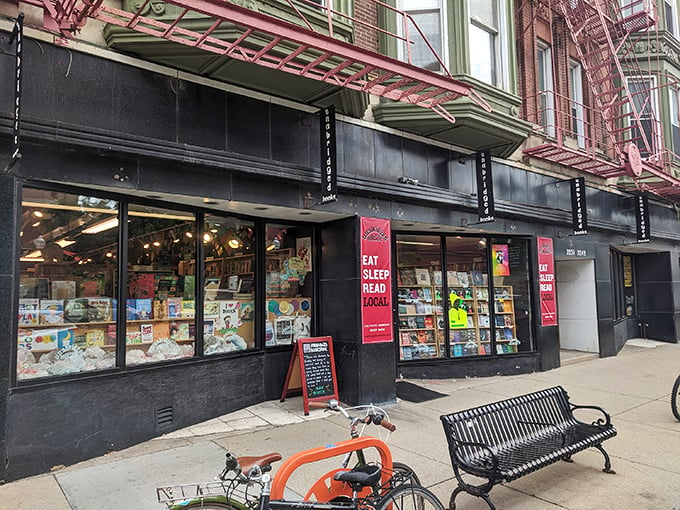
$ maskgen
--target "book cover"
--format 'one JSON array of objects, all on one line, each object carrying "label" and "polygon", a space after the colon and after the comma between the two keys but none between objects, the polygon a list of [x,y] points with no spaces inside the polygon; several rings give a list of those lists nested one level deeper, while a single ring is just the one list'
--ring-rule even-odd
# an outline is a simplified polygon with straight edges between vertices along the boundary
[{"label": "book cover", "polygon": [[49,299],[49,279],[45,278],[21,278],[20,283],[20,298],[26,298]]},{"label": "book cover", "polygon": [[167,306],[165,300],[161,299],[153,299],[153,317],[156,319],[162,319],[166,318],[167,314]]},{"label": "book cover", "polygon": [[401,278],[402,285],[413,285],[417,284],[417,280],[415,270],[412,268],[403,268],[399,270],[399,274]]},{"label": "book cover", "polygon": [[165,339],[169,339],[170,337],[169,323],[162,321],[154,324],[153,327],[153,340]]},{"label": "book cover", "polygon": [[71,280],[52,280],[51,283],[51,299],[63,300],[76,298],[76,282]]},{"label": "book cover", "polygon": [[97,273],[98,274],[88,274],[80,283],[80,297],[99,297],[104,293],[105,283],[105,275]]},{"label": "book cover", "polygon": [[88,322],[105,322],[113,320],[111,299],[99,297],[97,298],[88,298]]},{"label": "book cover", "polygon": [[426,268],[415,268],[414,270],[417,284],[422,285],[431,285],[431,282],[429,270]]},{"label": "book cover", "polygon": [[170,338],[176,340],[186,340],[190,338],[189,331],[189,324],[185,322],[172,322],[169,327]]},{"label": "book cover", "polygon": [[181,318],[195,318],[195,300],[187,300],[185,299],[181,301]]},{"label": "book cover", "polygon": [[57,347],[60,349],[68,348],[74,345],[74,341],[75,335],[73,329],[61,329],[57,331]]},{"label": "book cover", "polygon": [[219,318],[219,301],[205,301],[204,304],[204,318],[208,318],[213,319]]},{"label": "book cover", "polygon": [[484,282],[483,276],[481,271],[471,271],[471,275],[472,283],[475,286],[481,286],[485,283]]},{"label": "book cover", "polygon": [[175,297],[177,293],[178,281],[178,277],[171,275],[155,275],[155,280],[154,297],[158,297],[164,299],[171,296]]},{"label": "book cover", "polygon": [[238,292],[239,282],[239,276],[237,275],[231,275],[227,277],[227,284],[226,286],[227,290],[234,292]]},{"label": "book cover", "polygon": [[89,347],[100,347],[105,345],[105,328],[89,328],[86,333],[86,345]]},{"label": "book cover", "polygon": [[154,338],[154,334],[153,330],[154,328],[152,323],[146,324],[140,324],[141,342],[144,343],[149,343],[153,342]]},{"label": "book cover", "polygon": [[126,344],[139,344],[142,342],[141,335],[141,331],[135,330],[131,330],[133,331],[128,330],[126,333]]},{"label": "book cover", "polygon": [[60,300],[40,300],[40,324],[64,324],[64,301]]},{"label": "book cover", "polygon": [[213,335],[214,335],[215,327],[215,321],[213,320],[204,320],[204,326],[203,330],[204,332],[204,336]]},{"label": "book cover", "polygon": [[114,324],[110,324],[106,326],[105,340],[104,338],[105,345],[115,345],[116,343],[116,336],[117,338],[116,329],[116,325]]},{"label": "book cover", "polygon": [[88,321],[88,298],[76,298],[66,300],[64,306],[64,319],[66,322],[79,323]]},{"label": "book cover", "polygon": [[182,277],[182,295],[185,300],[195,300],[195,275],[186,275]]},{"label": "book cover", "polygon": [[58,345],[58,334],[57,330],[46,329],[42,330],[34,331],[33,336],[33,344],[34,342],[33,350],[52,350],[57,349]]},{"label": "book cover", "polygon": [[143,299],[136,299],[135,302],[137,320],[147,320],[152,318],[153,306],[152,299],[148,298]]},{"label": "book cover", "polygon": [[181,316],[182,298],[171,298],[171,297],[166,300],[167,306],[167,311],[166,316],[169,318],[180,318]]},{"label": "book cover", "polygon": [[438,270],[434,270],[433,273],[433,283],[436,285],[442,285],[442,271]]},{"label": "book cover", "polygon": [[450,286],[456,286],[460,285],[456,271],[447,271],[447,284]]},{"label": "book cover", "polygon": [[220,305],[219,316],[217,327],[218,330],[232,330],[238,328],[241,324],[239,314],[241,303],[237,301],[219,301]]},{"label": "book cover", "polygon": [[128,297],[131,299],[146,299],[154,297],[155,287],[155,277],[153,273],[132,273],[128,275]]},{"label": "book cover", "polygon": [[467,272],[458,272],[457,275],[460,286],[467,287],[470,285],[470,279]]},{"label": "book cover", "polygon": [[19,320],[19,326],[26,325],[35,325],[39,324],[39,299],[35,298],[25,298],[19,300],[18,316]]},{"label": "book cover", "polygon": [[413,358],[412,351],[412,347],[410,346],[404,346],[402,349],[402,359],[405,360],[409,360]]},{"label": "book cover", "polygon": [[402,346],[409,345],[410,345],[410,340],[409,333],[407,332],[402,332],[404,331],[400,332],[400,343]]}]

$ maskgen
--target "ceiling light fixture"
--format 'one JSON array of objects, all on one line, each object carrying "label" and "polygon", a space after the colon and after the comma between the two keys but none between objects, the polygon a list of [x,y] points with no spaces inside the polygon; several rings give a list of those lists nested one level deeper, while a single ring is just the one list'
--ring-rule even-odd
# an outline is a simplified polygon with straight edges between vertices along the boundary
[{"label": "ceiling light fixture", "polygon": [[95,234],[103,232],[117,227],[119,223],[118,217],[110,217],[105,220],[83,229],[82,234]]}]

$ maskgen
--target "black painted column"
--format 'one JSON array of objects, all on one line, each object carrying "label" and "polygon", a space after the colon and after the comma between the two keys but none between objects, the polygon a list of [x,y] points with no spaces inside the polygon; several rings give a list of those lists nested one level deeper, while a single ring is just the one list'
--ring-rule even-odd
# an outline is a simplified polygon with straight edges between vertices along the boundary
[{"label": "black painted column", "polygon": [[11,370],[16,354],[14,347],[16,343],[16,336],[14,332],[14,319],[17,313],[14,299],[17,264],[17,249],[16,242],[18,235],[16,230],[19,199],[17,180],[11,176],[0,172],[0,237],[3,241],[0,245],[0,331],[4,332],[0,337],[0,480],[6,479],[5,464],[7,445],[6,435],[7,412],[11,379]]},{"label": "black painted column", "polygon": [[321,225],[321,252],[319,289],[320,311],[319,335],[330,335],[333,339],[340,399],[345,403],[352,405],[364,403],[381,403],[394,402],[396,398],[395,376],[396,370],[395,350],[393,342],[362,345],[359,260],[360,250],[359,216]]}]

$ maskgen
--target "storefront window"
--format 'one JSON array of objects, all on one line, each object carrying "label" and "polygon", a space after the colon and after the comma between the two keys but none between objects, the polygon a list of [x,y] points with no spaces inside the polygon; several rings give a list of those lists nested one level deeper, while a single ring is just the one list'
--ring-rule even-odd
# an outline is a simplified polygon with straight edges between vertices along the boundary
[{"label": "storefront window", "polygon": [[265,260],[266,278],[265,342],[267,347],[289,345],[298,338],[312,335],[313,301],[313,271],[312,229],[308,227],[272,224],[266,224]]},{"label": "storefront window", "polygon": [[255,276],[255,234],[253,223],[232,218],[213,215],[206,215],[203,234],[204,258],[204,354],[209,355],[255,348],[254,308]]},{"label": "storefront window", "polygon": [[447,237],[446,246],[447,316],[450,346],[449,353],[451,357],[459,357],[491,354],[491,318],[489,308],[489,285],[487,255],[487,239],[482,237],[455,237]]},{"label": "storefront window", "polygon": [[533,346],[531,332],[532,319],[531,314],[531,304],[529,284],[529,241],[520,239],[492,238],[490,242],[490,249],[493,278],[493,329],[495,341],[495,349],[497,354],[503,354],[533,351]]},{"label": "storefront window", "polygon": [[116,326],[115,321],[119,205],[116,201],[82,195],[26,188],[23,192],[20,235],[21,239],[20,278],[18,315],[17,379],[21,380],[38,377],[46,377],[115,367]]},{"label": "storefront window", "polygon": [[399,359],[403,361],[433,358],[454,358],[500,355],[534,350],[531,339],[531,315],[528,264],[528,241],[513,239],[491,239],[484,237],[408,235],[399,233],[396,237]]},{"label": "storefront window", "polygon": [[194,355],[195,329],[195,306],[196,298],[195,283],[196,225],[195,216],[191,213],[130,204],[128,215],[128,257],[125,342],[126,346],[126,364],[131,365],[184,357]]},{"label": "storefront window", "polygon": [[445,343],[446,315],[444,311],[444,293],[441,264],[441,245],[439,236],[399,235],[396,241],[397,265],[397,292],[399,327],[399,360],[427,359],[445,357]]}]

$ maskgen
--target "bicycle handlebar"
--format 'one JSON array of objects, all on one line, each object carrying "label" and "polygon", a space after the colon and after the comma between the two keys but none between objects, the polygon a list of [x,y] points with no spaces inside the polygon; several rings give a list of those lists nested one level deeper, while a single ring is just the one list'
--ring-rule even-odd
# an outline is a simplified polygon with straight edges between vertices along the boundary
[{"label": "bicycle handlebar", "polygon": [[[353,424],[359,423],[380,425],[391,432],[396,431],[396,426],[386,419],[382,412],[370,413],[364,418],[359,418],[353,417],[348,413],[346,409],[340,406],[337,400],[333,399],[327,402],[315,401],[311,401],[308,403],[311,408],[316,408],[330,410],[343,413],[342,414],[347,418],[351,420]],[[366,405],[349,408],[350,409],[355,409],[360,408],[373,409],[374,405]]]}]

